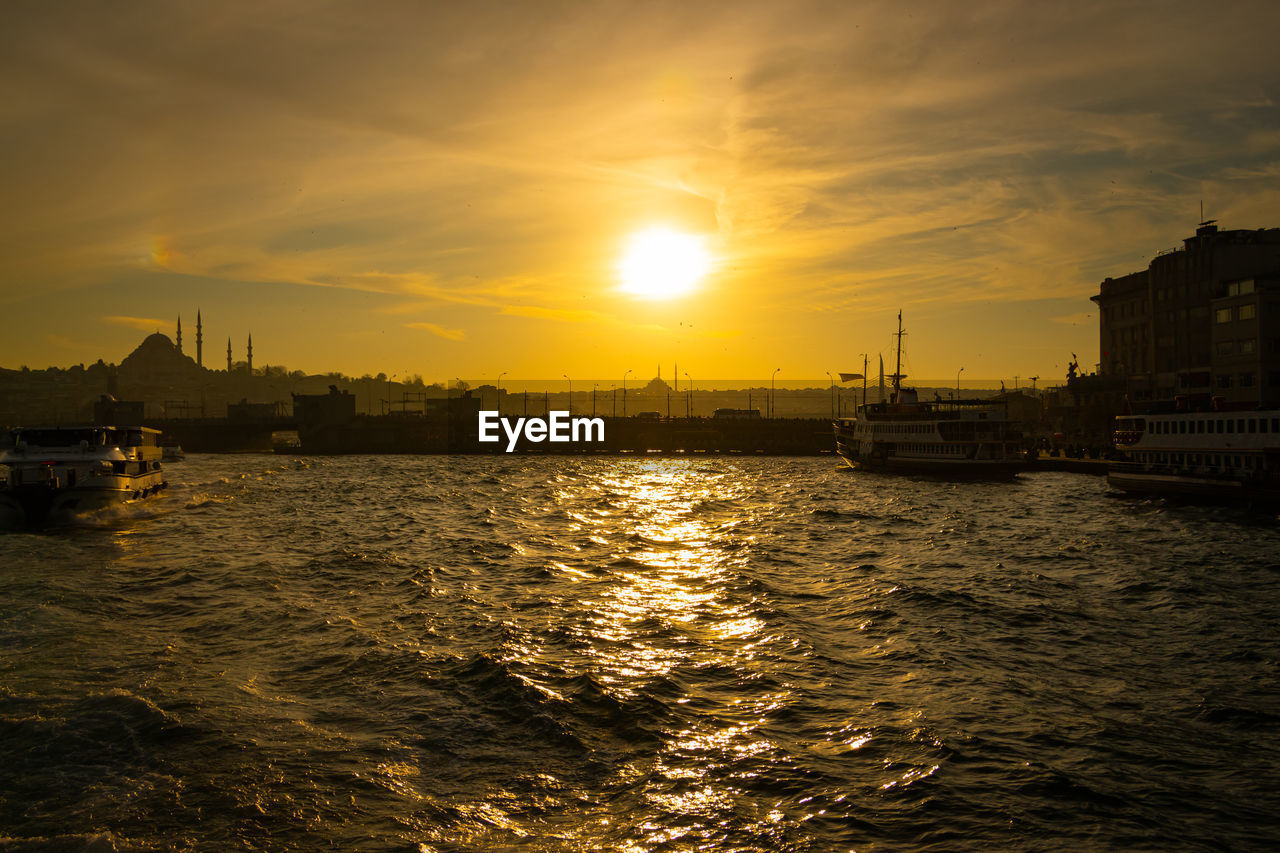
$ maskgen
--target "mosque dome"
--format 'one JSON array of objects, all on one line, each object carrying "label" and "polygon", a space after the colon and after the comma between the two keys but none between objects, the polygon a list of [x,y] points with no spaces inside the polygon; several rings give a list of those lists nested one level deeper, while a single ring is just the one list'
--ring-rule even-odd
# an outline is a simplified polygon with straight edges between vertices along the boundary
[{"label": "mosque dome", "polygon": [[128,356],[123,360],[120,367],[122,374],[148,378],[187,373],[196,368],[194,361],[189,357],[179,352],[171,339],[165,334],[157,332],[150,335]]}]

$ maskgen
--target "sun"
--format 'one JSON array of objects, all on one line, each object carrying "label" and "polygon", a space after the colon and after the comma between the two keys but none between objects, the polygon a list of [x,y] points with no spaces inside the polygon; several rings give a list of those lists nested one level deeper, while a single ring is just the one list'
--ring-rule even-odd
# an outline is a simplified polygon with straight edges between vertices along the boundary
[{"label": "sun", "polygon": [[663,299],[682,295],[692,290],[711,268],[711,256],[707,249],[703,238],[664,227],[653,227],[631,235],[618,268],[624,292],[651,299]]}]

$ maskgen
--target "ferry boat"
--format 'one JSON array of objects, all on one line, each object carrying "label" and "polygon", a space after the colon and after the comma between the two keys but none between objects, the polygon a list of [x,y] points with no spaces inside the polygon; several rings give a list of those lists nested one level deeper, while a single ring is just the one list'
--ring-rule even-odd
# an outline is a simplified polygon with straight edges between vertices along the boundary
[{"label": "ferry boat", "polygon": [[1108,471],[1108,484],[1125,492],[1272,500],[1280,499],[1280,410],[1176,412],[1118,416],[1113,437],[1114,445],[1123,458],[1112,463]]},{"label": "ferry boat", "polygon": [[833,422],[837,452],[852,468],[890,472],[976,479],[1011,479],[1025,467],[1020,427],[1008,417],[1007,403],[1000,400],[949,400],[919,401],[916,391],[901,386],[901,355],[902,321],[899,313],[897,359],[892,381],[892,393],[889,401],[858,406],[854,418],[838,418]]},{"label": "ferry boat", "polygon": [[144,427],[78,426],[74,427],[30,427],[11,430],[11,447],[0,458],[0,463],[9,468],[8,481],[0,489],[0,516],[12,526],[34,526],[64,520],[73,515],[154,496],[166,489],[161,463],[160,431]]}]

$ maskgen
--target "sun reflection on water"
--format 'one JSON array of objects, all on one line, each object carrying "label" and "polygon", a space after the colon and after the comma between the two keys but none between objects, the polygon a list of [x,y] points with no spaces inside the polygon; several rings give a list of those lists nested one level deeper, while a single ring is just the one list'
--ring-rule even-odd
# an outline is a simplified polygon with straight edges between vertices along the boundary
[{"label": "sun reflection on water", "polygon": [[763,626],[743,603],[725,600],[731,573],[740,560],[726,534],[726,514],[745,489],[721,470],[707,471],[681,460],[655,460],[611,469],[599,485],[613,499],[610,511],[597,517],[592,536],[609,544],[610,581],[590,604],[587,629],[598,642],[591,647],[592,667],[602,682],[624,695],[632,695],[651,679],[665,676],[681,665],[725,663],[739,650],[725,642],[747,639]]}]

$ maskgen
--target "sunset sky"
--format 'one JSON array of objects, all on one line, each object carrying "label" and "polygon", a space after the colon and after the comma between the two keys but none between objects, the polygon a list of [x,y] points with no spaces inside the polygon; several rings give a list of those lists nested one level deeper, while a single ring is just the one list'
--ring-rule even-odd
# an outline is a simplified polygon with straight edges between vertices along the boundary
[{"label": "sunset sky", "polygon": [[[700,377],[808,378],[861,369],[863,353],[891,355],[897,310],[903,311],[914,378],[1063,378],[1072,351],[1087,370],[1098,360],[1097,317],[1089,300],[1104,277],[1134,271],[1193,233],[1201,211],[1225,228],[1280,227],[1280,3],[833,2],[193,3],[152,3],[9,3],[0,35],[0,246],[0,367],[119,362],[151,331],[171,333],[181,313],[186,351],[194,355],[196,309],[203,312],[206,366],[223,367],[228,336],[239,360],[252,332],[255,362],[309,371],[464,377],[652,376],[659,361]],[[619,266],[632,234],[659,226],[703,242],[710,270],[685,293],[661,299],[622,290]]]}]

